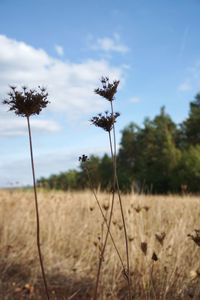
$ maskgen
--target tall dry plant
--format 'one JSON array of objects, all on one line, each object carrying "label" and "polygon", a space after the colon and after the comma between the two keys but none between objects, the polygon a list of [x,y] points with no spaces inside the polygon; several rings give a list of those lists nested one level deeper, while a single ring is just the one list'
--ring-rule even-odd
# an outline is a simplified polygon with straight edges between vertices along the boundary
[{"label": "tall dry plant", "polygon": [[39,212],[37,192],[35,174],[34,160],[33,153],[32,137],[31,133],[30,118],[33,115],[39,115],[43,108],[45,108],[49,102],[47,99],[48,95],[45,88],[40,88],[40,86],[38,90],[29,90],[25,87],[22,88],[22,91],[18,91],[15,86],[10,86],[11,90],[8,94],[8,99],[3,100],[3,104],[7,104],[10,108],[9,109],[10,111],[14,111],[16,115],[26,117],[27,123],[29,140],[30,150],[31,162],[33,182],[34,192],[35,205],[36,219],[36,230],[37,246],[41,271],[45,289],[47,299],[50,299],[47,282],[44,267],[40,245],[40,223]]},{"label": "tall dry plant", "polygon": [[117,112],[114,112],[113,101],[114,101],[118,86],[120,81],[114,81],[111,84],[108,77],[102,77],[101,81],[102,85],[102,88],[96,88],[95,93],[99,95],[105,99],[110,102],[110,106],[111,112],[106,111],[105,113],[101,113],[91,119],[92,124],[105,130],[108,134],[110,150],[112,159],[113,169],[112,193],[112,197],[110,213],[107,231],[103,246],[101,252],[96,280],[94,295],[94,300],[98,299],[97,298],[101,267],[103,262],[104,254],[107,243],[109,233],[112,219],[115,199],[115,193],[117,192],[120,205],[120,208],[123,225],[125,241],[126,257],[126,262],[127,266],[123,269],[123,273],[128,283],[128,295],[129,295],[128,299],[131,300],[131,292],[130,269],[129,256],[128,239],[125,219],[122,201],[120,191],[118,180],[117,169],[117,161],[116,138],[115,127],[116,119],[121,115]]},{"label": "tall dry plant", "polygon": [[106,212],[109,208],[109,205],[103,206],[103,208],[102,207],[99,200],[93,182],[91,174],[90,176],[90,171],[87,165],[87,163],[89,159],[86,155],[83,154],[83,155],[79,157],[79,162],[80,160],[82,164],[85,171],[86,172],[89,184],[89,187],[95,199],[99,209],[104,222],[105,222],[107,229],[114,247],[116,252],[118,256],[123,269],[124,271],[125,267],[122,258],[116,244],[114,240],[114,238],[111,232],[107,221],[107,217],[104,213],[102,208],[106,209]]}]

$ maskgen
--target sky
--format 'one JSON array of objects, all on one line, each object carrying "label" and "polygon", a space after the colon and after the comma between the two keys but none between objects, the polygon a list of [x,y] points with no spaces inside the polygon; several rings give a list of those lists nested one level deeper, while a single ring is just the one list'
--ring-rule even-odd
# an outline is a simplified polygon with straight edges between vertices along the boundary
[{"label": "sky", "polygon": [[29,88],[46,87],[48,92],[50,104],[40,115],[31,118],[36,173],[36,177],[47,176],[79,167],[78,157],[83,154],[89,155],[95,154],[100,156],[109,152],[108,137],[104,131],[91,125],[89,120],[99,113],[109,109],[109,103],[94,93],[94,89],[100,86],[100,77],[109,76],[110,80],[121,80],[114,104],[115,110],[121,113],[116,125],[118,146],[120,144],[121,130],[131,122],[135,122],[142,127],[145,117],[153,118],[163,105],[174,121],[178,124],[188,116],[190,102],[200,90],[200,41],[199,37],[200,19],[200,0],[123,0],[87,0],[83,1],[79,0],[0,0],[0,137],[0,186],[28,185],[32,182],[26,119],[17,116],[1,103],[6,98],[11,84],[20,88],[25,85]]}]

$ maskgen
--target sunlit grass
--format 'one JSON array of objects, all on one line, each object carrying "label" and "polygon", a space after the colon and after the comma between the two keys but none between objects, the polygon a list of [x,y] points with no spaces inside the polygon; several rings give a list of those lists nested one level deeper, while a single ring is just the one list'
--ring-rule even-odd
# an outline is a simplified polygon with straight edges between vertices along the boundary
[{"label": "sunlit grass", "polygon": [[[132,194],[124,196],[124,207],[128,233],[132,281],[132,288],[134,299],[187,299],[189,294],[195,296],[199,285],[200,249],[187,235],[200,227],[200,201],[199,197],[162,196],[140,196]],[[73,299],[91,299],[99,256],[99,249],[102,239],[106,233],[106,226],[102,224],[102,217],[91,192],[49,192],[39,191],[39,205],[41,213],[41,245],[47,268],[47,276],[50,282],[50,289],[53,299],[67,299],[74,294]],[[35,223],[34,204],[32,200],[32,192],[26,191],[0,191],[0,255],[1,261],[0,299],[19,299],[23,293],[30,294],[28,299],[42,299],[42,293],[40,273],[37,257],[37,249],[35,243]],[[100,285],[100,292],[99,299],[126,299],[127,287],[120,262],[110,238],[105,252]],[[123,258],[124,254],[123,247],[123,234],[120,210],[116,207],[112,223],[111,230]],[[110,213],[107,206],[111,196],[102,193],[98,197],[106,214]],[[152,259],[153,253],[157,255],[158,261]],[[163,240],[159,240],[163,232],[166,234]],[[146,250],[142,249],[145,243]]]}]

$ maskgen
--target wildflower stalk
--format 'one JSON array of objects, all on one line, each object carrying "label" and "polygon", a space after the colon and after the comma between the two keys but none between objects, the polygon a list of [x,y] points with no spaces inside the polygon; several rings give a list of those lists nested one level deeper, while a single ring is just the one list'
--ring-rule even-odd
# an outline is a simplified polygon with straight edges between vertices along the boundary
[{"label": "wildflower stalk", "polygon": [[46,277],[44,269],[43,261],[42,256],[40,245],[40,225],[39,212],[38,203],[37,192],[35,175],[34,160],[33,156],[32,137],[31,133],[30,120],[29,116],[27,116],[27,121],[29,137],[30,154],[31,158],[32,175],[33,179],[34,196],[35,202],[36,221],[36,227],[37,233],[36,231],[37,243],[38,253],[40,264],[42,275],[43,280],[46,294],[48,300],[50,299]]},{"label": "wildflower stalk", "polygon": [[106,216],[105,216],[99,201],[93,185],[92,181],[88,168],[85,166],[86,173],[89,181],[90,188],[93,194],[98,206],[102,216],[105,223],[110,236],[112,242],[118,256],[121,263],[123,269],[125,269],[125,267],[121,256],[115,242],[112,234],[109,228],[109,227]]},{"label": "wildflower stalk", "polygon": [[[126,252],[127,268],[122,271],[126,277],[128,284],[128,299],[131,300],[131,291],[130,272],[129,253],[127,232],[123,207],[120,191],[117,172],[117,160],[116,162],[117,157],[116,142],[115,125],[116,119],[119,115],[119,113],[114,113],[113,105],[113,101],[115,97],[119,83],[119,81],[114,81],[111,84],[108,77],[101,77],[102,88],[95,89],[95,93],[101,96],[110,102],[111,108],[111,113],[105,112],[105,115],[100,114],[96,117],[93,117],[91,120],[94,125],[103,129],[109,133],[109,137],[111,153],[112,160],[113,166],[113,196],[117,192],[119,200],[120,208],[122,219],[124,232]],[[113,211],[111,210],[109,223],[111,220]],[[113,142],[112,144],[111,131],[113,135]],[[114,201],[114,196],[113,197],[113,203]],[[106,239],[105,245],[107,241]],[[103,249],[105,250],[105,246]]]},{"label": "wildflower stalk", "polygon": [[9,105],[9,111],[14,111],[17,116],[26,117],[27,121],[30,149],[31,161],[33,181],[34,193],[35,202],[36,220],[36,230],[37,244],[40,266],[41,266],[42,276],[44,283],[45,290],[47,299],[50,299],[43,263],[40,245],[40,227],[39,212],[37,194],[34,165],[33,152],[31,133],[30,120],[30,116],[35,115],[39,115],[43,108],[45,108],[49,102],[47,99],[48,95],[45,88],[39,87],[39,90],[32,89],[28,90],[27,87],[22,87],[21,91],[17,90],[15,86],[10,86],[11,90],[8,94],[8,98],[3,100],[3,104]]},{"label": "wildflower stalk", "polygon": [[[128,239],[126,225],[123,207],[120,190],[119,185],[118,177],[117,172],[117,164],[116,145],[116,138],[115,129],[115,125],[113,122],[113,129],[112,127],[113,137],[114,151],[114,155],[112,159],[113,163],[113,167],[116,184],[118,197],[119,201],[121,214],[124,232],[125,241],[126,249],[127,270],[127,275],[126,272],[124,269],[128,283],[128,285],[129,299],[131,300],[131,286],[130,267],[129,250],[128,243]],[[111,100],[111,114],[114,116],[113,102]]]},{"label": "wildflower stalk", "polygon": [[[104,255],[107,243],[110,230],[112,218],[114,205],[115,193],[115,177],[113,173],[113,180],[112,195],[111,206],[109,218],[108,223],[106,221],[107,226],[107,230],[103,246],[102,248],[100,257],[99,262],[97,274],[96,279],[94,294],[93,300],[96,300],[97,298],[98,288],[100,277],[100,273],[104,257]],[[111,155],[113,153],[111,137],[110,131],[108,131],[109,135],[109,139]]]}]

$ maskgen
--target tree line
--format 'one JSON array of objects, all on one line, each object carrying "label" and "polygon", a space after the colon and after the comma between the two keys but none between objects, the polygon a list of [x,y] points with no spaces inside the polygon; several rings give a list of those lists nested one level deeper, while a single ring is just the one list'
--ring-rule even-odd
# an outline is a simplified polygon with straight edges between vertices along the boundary
[{"label": "tree line", "polygon": [[[200,192],[200,93],[198,93],[190,104],[188,117],[180,124],[176,124],[162,106],[158,115],[152,119],[146,118],[142,127],[133,122],[123,129],[121,138],[120,147],[117,156],[117,169],[119,180],[120,189],[124,192],[129,192],[133,189],[139,192],[154,193],[160,194],[167,193],[189,192],[196,193]],[[48,178],[40,178],[37,182],[39,186],[50,189],[73,190],[79,190],[93,187],[109,191],[112,186],[112,162],[110,157],[106,154],[102,157],[91,155],[85,163],[81,162],[79,170],[70,170],[56,175],[52,175]]]}]

